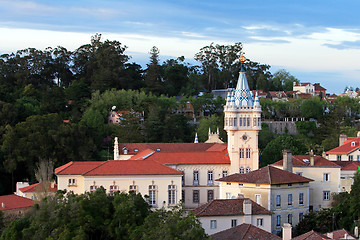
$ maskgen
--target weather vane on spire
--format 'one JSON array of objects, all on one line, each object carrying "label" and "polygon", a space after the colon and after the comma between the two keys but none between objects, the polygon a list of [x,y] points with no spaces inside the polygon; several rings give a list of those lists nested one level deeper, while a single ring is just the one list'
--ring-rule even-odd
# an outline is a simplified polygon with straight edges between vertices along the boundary
[{"label": "weather vane on spire", "polygon": [[243,54],[243,52],[239,58],[240,62],[243,63],[246,61],[246,58]]}]

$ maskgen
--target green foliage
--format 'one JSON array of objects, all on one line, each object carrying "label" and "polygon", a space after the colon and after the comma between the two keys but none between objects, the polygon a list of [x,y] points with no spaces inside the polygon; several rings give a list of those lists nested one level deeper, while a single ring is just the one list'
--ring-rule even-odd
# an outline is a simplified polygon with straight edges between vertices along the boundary
[{"label": "green foliage", "polygon": [[265,166],[273,163],[281,159],[282,159],[282,151],[285,149],[290,149],[293,155],[302,155],[306,153],[308,149],[307,149],[305,145],[294,136],[290,135],[279,135],[278,137],[272,140],[267,144],[262,153],[262,166]]},{"label": "green foliage", "polygon": [[311,118],[318,119],[323,115],[324,111],[324,104],[319,97],[314,97],[312,98],[307,99],[301,104],[300,109],[301,113],[303,117],[307,118]]},{"label": "green foliage", "polygon": [[208,140],[209,134],[209,127],[211,132],[216,132],[218,128],[219,130],[220,136],[219,136],[222,141],[226,142],[227,136],[226,132],[223,128],[223,119],[224,119],[223,115],[218,116],[214,115],[213,115],[209,117],[202,117],[200,121],[199,126],[196,131],[197,131],[199,142],[204,142]]},{"label": "green foliage", "polygon": [[261,123],[261,131],[259,133],[258,142],[260,151],[261,150],[262,150],[266,147],[269,142],[275,138],[275,134],[271,132],[270,133],[269,126],[265,123]]},{"label": "green foliage", "polygon": [[297,131],[301,134],[307,136],[314,133],[316,129],[316,122],[314,121],[297,121],[296,124]]},{"label": "green foliage", "polygon": [[273,90],[280,91],[292,91],[293,89],[293,83],[296,82],[298,83],[300,81],[297,79],[284,69],[282,69],[274,73],[274,74],[271,80],[274,88],[273,89]]},{"label": "green foliage", "polygon": [[198,220],[191,214],[187,215],[182,211],[175,209],[171,211],[160,210],[152,211],[149,205],[141,195],[131,192],[129,194],[117,192],[113,196],[107,195],[105,189],[99,188],[94,192],[80,195],[76,195],[71,192],[66,194],[59,192],[54,196],[50,196],[44,199],[37,205],[32,210],[29,215],[14,221],[2,232],[0,239],[29,240],[34,239],[47,239],[51,240],[64,239],[119,239],[123,240],[132,239],[208,239]]}]

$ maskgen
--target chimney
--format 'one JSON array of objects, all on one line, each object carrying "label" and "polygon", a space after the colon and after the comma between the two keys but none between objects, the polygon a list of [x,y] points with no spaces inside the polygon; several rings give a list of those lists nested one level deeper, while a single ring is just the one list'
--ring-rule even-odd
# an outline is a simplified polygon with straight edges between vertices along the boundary
[{"label": "chimney", "polygon": [[331,239],[333,239],[333,232],[329,232],[331,233],[328,233],[325,235]]},{"label": "chimney", "polygon": [[252,205],[252,204],[251,200],[247,199],[244,199],[243,202],[243,207],[244,219],[244,223],[249,224],[251,224]]},{"label": "chimney", "polygon": [[314,153],[312,149],[310,152],[310,166],[314,166]]},{"label": "chimney", "polygon": [[291,224],[287,223],[284,223],[282,229],[282,240],[291,240],[292,238],[292,229]]},{"label": "chimney", "polygon": [[360,131],[357,132],[357,137],[360,137]]},{"label": "chimney", "polygon": [[119,138],[115,137],[114,146],[114,160],[119,160],[119,148],[118,139]]},{"label": "chimney", "polygon": [[5,208],[5,203],[3,201],[1,204],[2,209],[3,208]]},{"label": "chimney", "polygon": [[357,239],[359,237],[358,226],[355,226],[354,230],[354,234]]},{"label": "chimney", "polygon": [[347,135],[342,133],[341,135],[340,133],[339,140],[339,146],[343,145],[344,143],[347,139]]},{"label": "chimney", "polygon": [[292,163],[292,155],[291,150],[286,149],[284,150],[283,151],[283,170],[287,171],[292,173],[293,164]]}]

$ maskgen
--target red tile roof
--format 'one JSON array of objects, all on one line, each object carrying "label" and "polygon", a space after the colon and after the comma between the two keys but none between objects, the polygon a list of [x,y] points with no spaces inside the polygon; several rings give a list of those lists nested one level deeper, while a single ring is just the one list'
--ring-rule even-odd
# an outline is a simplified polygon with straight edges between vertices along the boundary
[{"label": "red tile roof", "polygon": [[154,153],[156,152],[150,149],[145,149],[145,150],[135,155],[134,155],[130,158],[128,159],[131,160],[142,160],[148,157]]},{"label": "red tile roof", "polygon": [[257,227],[250,224],[242,224],[235,227],[230,228],[226,230],[216,233],[212,235],[211,236],[213,240],[247,240],[251,239],[266,240],[280,240],[281,238],[275,235]]},{"label": "red tile roof", "polygon": [[[330,161],[321,156],[314,155],[314,166],[311,166],[310,163],[310,156],[308,155],[293,155],[292,158],[293,166],[296,167],[339,167],[339,165],[338,165],[332,161]],[[283,164],[283,160],[278,160],[280,161],[276,162],[273,164],[272,165],[278,166],[282,166]]]},{"label": "red tile roof", "polygon": [[291,239],[294,240],[320,240],[333,239],[331,238],[330,238],[325,235],[319,233],[312,230],[313,231],[310,231],[297,237]]},{"label": "red tile roof", "polygon": [[230,175],[226,177],[221,178],[215,181],[226,182],[233,182],[246,183],[267,184],[275,184],[298,183],[303,183],[313,181],[312,179],[306,178],[290,172],[282,170],[272,166],[267,166],[245,174],[238,174],[240,173]]},{"label": "red tile roof", "polygon": [[356,237],[348,231],[344,229],[339,229],[341,230],[337,230],[329,233],[326,235],[331,234],[332,234],[332,238],[336,240],[344,239],[345,234],[347,234],[347,236],[351,236],[354,239],[356,239]]},{"label": "red tile roof", "polygon": [[359,147],[360,138],[356,137],[349,137],[344,143],[344,144],[340,146],[330,150],[325,153],[330,154],[347,154],[352,152],[358,149]]},{"label": "red tile roof", "polygon": [[146,161],[119,160],[112,160],[104,162],[102,165],[97,166],[82,175],[88,176],[93,175],[182,175],[182,173],[169,167],[159,163],[150,160]]},{"label": "red tile roof", "polygon": [[311,83],[308,82],[304,83],[297,83],[293,86],[306,86],[310,84]]},{"label": "red tile roof", "polygon": [[91,161],[77,162],[73,162],[73,161],[66,164],[55,169],[55,174],[58,175],[81,175],[100,165],[104,163],[103,161]]},{"label": "red tile roof", "polygon": [[214,200],[199,207],[193,210],[194,214],[198,216],[227,216],[240,215],[244,215],[243,209],[243,205],[245,200],[250,201],[252,206],[252,215],[272,215],[272,212],[268,210],[251,200],[247,198],[240,198],[238,199],[222,199]]},{"label": "red tile roof", "polygon": [[358,166],[360,166],[360,162],[356,161],[335,161],[334,163],[338,164],[337,165],[341,166],[341,171],[358,171]]},{"label": "red tile roof", "polygon": [[280,97],[283,98],[287,98],[287,96],[285,92],[283,91],[269,91],[269,92],[272,98],[273,97],[278,97],[276,98]]},{"label": "red tile roof", "polygon": [[[150,149],[156,151],[160,150],[160,152],[198,152],[198,151],[202,152],[207,150],[213,146],[213,145],[217,145],[219,143],[119,143],[119,150],[120,154],[122,154],[122,150],[125,146],[128,150],[128,154],[136,154],[136,153],[144,151],[146,149]],[[219,144],[221,145],[225,145],[226,147],[226,144]],[[137,149],[137,151],[134,150]]]},{"label": "red tile roof", "polygon": [[[20,191],[24,193],[29,192],[43,191],[44,188],[42,184],[40,183],[36,183],[19,189]],[[57,184],[54,184],[54,187],[49,186],[49,189],[47,189],[51,192],[56,192],[57,190]]]},{"label": "red tile roof", "polygon": [[156,152],[145,159],[148,160],[152,160],[164,164],[230,164],[230,159],[227,152],[210,152],[204,151],[206,152]]},{"label": "red tile roof", "polygon": [[322,91],[327,90],[321,86],[320,85],[319,83],[315,83],[314,85],[315,91]]},{"label": "red tile roof", "polygon": [[7,210],[23,208],[27,208],[33,206],[34,202],[33,200],[23,197],[13,194],[9,195],[0,196],[0,210],[6,211]]}]

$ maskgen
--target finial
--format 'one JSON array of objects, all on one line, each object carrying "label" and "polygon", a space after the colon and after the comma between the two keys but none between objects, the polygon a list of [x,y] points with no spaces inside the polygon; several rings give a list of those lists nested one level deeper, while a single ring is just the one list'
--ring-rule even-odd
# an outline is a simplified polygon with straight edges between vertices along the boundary
[{"label": "finial", "polygon": [[198,136],[196,131],[196,133],[194,143],[198,143]]},{"label": "finial", "polygon": [[246,61],[246,58],[243,54],[243,52],[239,58],[240,62],[243,63]]}]

